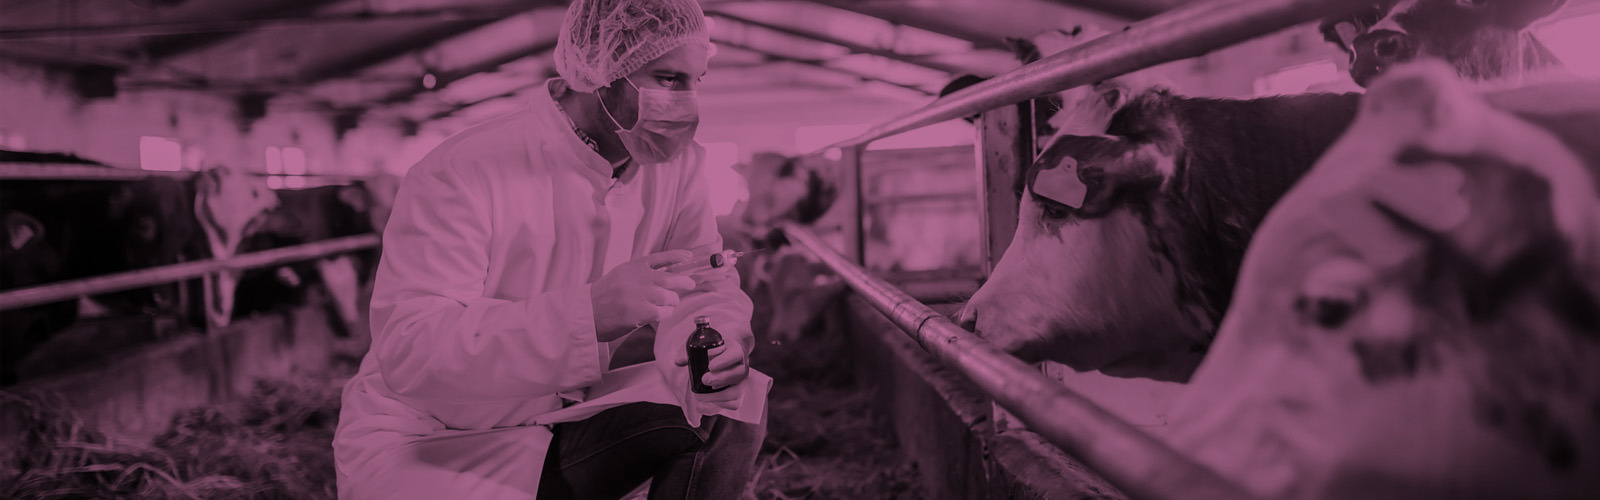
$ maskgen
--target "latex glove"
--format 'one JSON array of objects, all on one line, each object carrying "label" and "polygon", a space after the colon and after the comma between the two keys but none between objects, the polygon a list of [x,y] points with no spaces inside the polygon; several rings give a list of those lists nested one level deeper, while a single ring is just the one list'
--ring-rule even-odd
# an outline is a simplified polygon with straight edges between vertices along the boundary
[{"label": "latex glove", "polygon": [[689,409],[692,415],[710,415],[717,414],[721,408],[732,411],[738,410],[737,401],[742,392],[735,387],[749,376],[749,364],[739,337],[728,336],[724,338],[724,344],[709,351],[709,370],[702,378],[702,383],[722,390],[707,394],[695,393],[687,389],[689,376],[687,349],[679,350],[674,362],[676,366],[681,368],[680,385],[691,396],[684,401],[694,407]]},{"label": "latex glove", "polygon": [[658,322],[672,312],[681,300],[680,294],[691,292],[697,285],[691,277],[675,275],[658,269],[689,259],[692,253],[684,250],[674,250],[645,256],[620,264],[591,285],[590,290],[592,306],[595,313],[596,332],[599,342],[610,342],[631,332],[646,324]]}]

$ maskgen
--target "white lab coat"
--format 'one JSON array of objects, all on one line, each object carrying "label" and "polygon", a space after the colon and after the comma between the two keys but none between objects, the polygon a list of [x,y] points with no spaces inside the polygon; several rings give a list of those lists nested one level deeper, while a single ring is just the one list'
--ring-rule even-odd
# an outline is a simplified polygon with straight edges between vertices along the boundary
[{"label": "white lab coat", "polygon": [[[631,166],[620,179],[611,179],[612,166],[579,140],[546,93],[539,93],[526,109],[470,128],[445,141],[410,170],[403,181],[387,229],[371,307],[372,347],[346,388],[334,445],[340,498],[534,498],[553,423],[579,420],[619,404],[645,401],[683,406],[687,420],[697,425],[701,411],[755,423],[763,419],[771,379],[755,371],[737,388],[742,397],[728,408],[706,408],[690,403],[686,369],[671,364],[693,329],[692,317],[707,314],[724,337],[738,337],[747,352],[754,346],[750,330],[751,301],[731,279],[690,295],[659,325],[654,362],[608,372],[611,350],[622,342],[598,343],[589,285],[614,266],[642,255],[683,248],[703,256],[721,249],[698,144],[668,163]],[[563,398],[583,403],[563,409]]]}]

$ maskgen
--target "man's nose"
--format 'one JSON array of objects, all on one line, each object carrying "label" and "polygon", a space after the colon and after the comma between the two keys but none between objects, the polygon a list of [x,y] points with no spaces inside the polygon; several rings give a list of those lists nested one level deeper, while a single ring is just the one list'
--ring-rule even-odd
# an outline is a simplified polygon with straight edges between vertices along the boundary
[{"label": "man's nose", "polygon": [[1408,61],[1416,56],[1417,48],[1411,37],[1405,33],[1389,30],[1380,30],[1367,33],[1357,38],[1354,43],[1358,59],[1365,58],[1383,66],[1387,66],[1397,63]]}]

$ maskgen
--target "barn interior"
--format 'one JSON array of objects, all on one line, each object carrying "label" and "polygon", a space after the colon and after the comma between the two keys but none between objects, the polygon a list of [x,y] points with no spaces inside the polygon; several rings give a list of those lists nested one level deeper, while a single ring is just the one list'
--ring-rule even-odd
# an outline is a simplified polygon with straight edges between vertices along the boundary
[{"label": "barn interior", "polygon": [[[0,301],[6,365],[0,401],[0,495],[21,498],[336,498],[332,441],[343,387],[369,351],[372,328],[368,316],[385,221],[409,170],[448,139],[488,120],[516,112],[558,75],[553,54],[569,1],[542,0],[0,0],[0,218],[28,208],[42,226],[10,225]],[[763,237],[785,222],[769,205],[794,202],[781,170],[799,168],[841,185],[839,198],[805,223],[807,242],[826,246],[940,314],[951,315],[982,286],[999,258],[983,170],[996,139],[983,120],[952,119],[862,143],[857,156],[831,147],[934,103],[963,75],[989,79],[1024,67],[1019,50],[1055,33],[1119,33],[1132,24],[1208,4],[1207,0],[700,0],[716,50],[700,88],[699,131],[713,212],[727,236],[734,226],[750,239],[723,238],[729,249],[756,250],[775,244]],[[741,259],[741,278],[754,304],[752,367],[774,377],[766,438],[745,498],[1131,498],[1013,418],[960,374],[936,360],[817,259],[779,260],[777,250]],[[217,167],[263,186],[285,205],[300,192],[326,188],[361,214],[315,212],[312,235],[261,242],[235,255],[203,257],[142,247],[121,250],[92,233],[146,224],[145,232],[199,231],[193,182]],[[1315,91],[1354,91],[1349,58],[1319,32],[1317,22],[1303,22],[1148,70],[1185,96],[1242,99]],[[191,210],[166,210],[167,219],[111,220],[78,236],[80,249],[25,253],[29,231],[84,210],[116,204],[116,188],[162,178],[188,187]],[[1165,426],[1168,400],[1182,384],[1106,376],[1045,363],[1042,373],[1138,427]],[[1530,29],[1575,74],[1600,78],[1600,57],[1591,34],[1600,27],[1600,0],[1574,0]],[[238,285],[237,310],[216,317],[209,303],[219,287]],[[71,261],[96,249],[125,265]],[[224,189],[215,199],[236,202],[255,194]],[[22,316],[70,302],[44,321]]]}]

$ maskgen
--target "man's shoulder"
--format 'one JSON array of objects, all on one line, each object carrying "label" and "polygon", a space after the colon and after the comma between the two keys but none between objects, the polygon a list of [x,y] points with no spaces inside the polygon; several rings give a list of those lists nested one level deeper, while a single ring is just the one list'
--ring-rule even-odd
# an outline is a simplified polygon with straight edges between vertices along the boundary
[{"label": "man's shoulder", "polygon": [[536,123],[539,119],[531,109],[523,108],[515,112],[474,125],[448,138],[435,149],[434,153],[441,159],[457,165],[479,163],[486,159],[494,159],[510,156],[524,158],[530,141],[535,140],[527,131],[536,127]]}]

